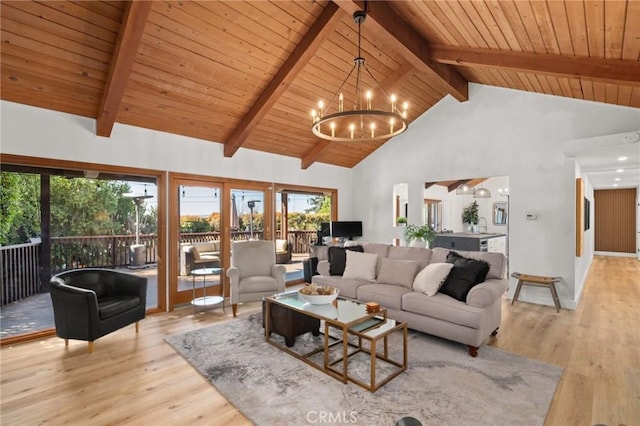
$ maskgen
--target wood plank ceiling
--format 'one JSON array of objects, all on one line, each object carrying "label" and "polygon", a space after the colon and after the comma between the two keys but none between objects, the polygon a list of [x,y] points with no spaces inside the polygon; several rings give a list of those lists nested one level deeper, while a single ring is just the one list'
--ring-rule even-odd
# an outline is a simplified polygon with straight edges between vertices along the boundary
[{"label": "wood plank ceiling", "polygon": [[[308,1],[205,1],[201,2],[41,1],[1,1],[1,99],[96,118],[96,134],[109,137],[115,122],[223,143],[225,156],[233,156],[240,147],[300,158],[303,169],[317,161],[351,168],[384,143],[329,143],[312,136],[310,111],[319,99],[329,100],[346,76],[357,53],[357,32],[351,14],[365,5],[351,0]],[[367,2],[368,17],[362,28],[363,54],[371,71],[387,92],[394,92],[410,102],[409,121],[413,121],[448,94],[462,102],[466,100],[468,82],[640,108],[640,0],[457,1]],[[354,87],[344,88],[346,99],[353,97]]]}]

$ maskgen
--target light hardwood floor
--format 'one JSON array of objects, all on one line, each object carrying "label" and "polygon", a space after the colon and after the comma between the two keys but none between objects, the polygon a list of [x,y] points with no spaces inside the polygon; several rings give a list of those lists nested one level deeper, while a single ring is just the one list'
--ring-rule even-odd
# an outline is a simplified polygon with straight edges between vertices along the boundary
[{"label": "light hardwood floor", "polygon": [[[225,317],[220,309],[194,315],[189,306],[173,312],[150,316],[142,322],[139,335],[133,325],[96,341],[94,354],[88,354],[86,342],[71,341],[66,349],[63,340],[54,337],[1,348],[1,388],[0,421],[1,425],[82,424],[242,425],[250,423],[164,341],[164,337],[231,318],[230,309]],[[631,258],[596,257],[592,265],[578,309],[556,312],[553,307],[517,302],[512,306],[504,299],[501,332],[489,344],[517,354],[560,366],[565,369],[546,421],[545,425],[640,425],[640,262]],[[258,304],[247,304],[239,308],[240,313],[260,310]]]}]

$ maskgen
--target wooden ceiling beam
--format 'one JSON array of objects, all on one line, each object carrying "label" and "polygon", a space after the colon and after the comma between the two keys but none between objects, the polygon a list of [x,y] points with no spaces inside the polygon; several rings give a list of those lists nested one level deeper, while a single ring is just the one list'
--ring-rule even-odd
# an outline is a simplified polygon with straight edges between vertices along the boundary
[{"label": "wooden ceiling beam", "polygon": [[[402,85],[404,81],[411,77],[415,69],[411,63],[405,62],[387,77],[380,85],[383,91],[387,93],[390,93],[397,89]],[[304,154],[301,160],[301,168],[306,169],[312,165],[320,156],[325,149],[330,145],[329,141],[323,140],[319,140],[318,144],[314,145],[314,147]]]},{"label": "wooden ceiling beam", "polygon": [[445,64],[473,67],[483,67],[533,73],[539,73],[567,78],[576,78],[620,85],[640,86],[640,62],[631,60],[580,57],[549,54],[530,53],[488,49],[439,46],[430,46],[429,56],[433,60]]},{"label": "wooden ceiling beam", "polygon": [[224,145],[224,155],[231,158],[242,145],[249,134],[290,85],[297,76],[313,57],[324,41],[330,36],[344,16],[333,2],[329,2],[318,18],[309,29],[279,70],[253,104],[247,113],[241,120],[238,126],[234,129]]},{"label": "wooden ceiling beam", "polygon": [[107,78],[96,121],[96,132],[98,136],[110,137],[122,100],[144,30],[148,15],[152,6],[152,1],[131,1],[126,3],[123,19],[114,52],[109,73]]},{"label": "wooden ceiling beam", "polygon": [[[399,53],[419,71],[429,75],[432,80],[445,91],[461,102],[468,100],[468,82],[454,67],[434,61],[429,54],[428,41],[423,38],[421,34],[407,24],[386,1],[371,1],[366,3],[366,9],[369,20],[365,22],[365,28],[377,34],[384,35],[384,42],[392,49]],[[364,1],[354,0],[334,0],[340,7],[351,14],[356,11],[365,9]]]},{"label": "wooden ceiling beam", "polygon": [[320,139],[316,145],[314,145],[312,149],[305,153],[301,159],[301,168],[304,170],[311,166],[319,157],[324,150],[324,149],[328,147],[331,142],[327,140]]},{"label": "wooden ceiling beam", "polygon": [[466,179],[462,180],[458,180],[451,184],[447,186],[448,192],[451,192],[455,190],[460,186],[466,184],[467,184],[472,180],[470,179]]}]

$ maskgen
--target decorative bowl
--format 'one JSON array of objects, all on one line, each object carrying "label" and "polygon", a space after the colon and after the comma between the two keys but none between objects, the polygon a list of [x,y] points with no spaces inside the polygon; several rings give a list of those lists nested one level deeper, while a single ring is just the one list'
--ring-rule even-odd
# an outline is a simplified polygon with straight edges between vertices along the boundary
[{"label": "decorative bowl", "polygon": [[339,293],[339,289],[334,288],[334,293],[327,295],[316,295],[304,294],[300,292],[299,293],[300,298],[306,302],[313,305],[323,305],[332,303],[337,297]]}]

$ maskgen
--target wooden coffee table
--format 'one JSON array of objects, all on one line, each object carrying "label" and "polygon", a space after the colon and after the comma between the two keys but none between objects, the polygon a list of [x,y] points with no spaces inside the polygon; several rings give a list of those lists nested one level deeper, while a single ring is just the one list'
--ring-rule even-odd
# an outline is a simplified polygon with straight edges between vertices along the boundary
[{"label": "wooden coffee table", "polygon": [[[299,298],[297,292],[286,292],[263,299],[265,338],[267,342],[344,383],[352,382],[373,392],[407,369],[408,350],[407,345],[407,324],[389,319],[385,309],[378,312],[368,313],[365,304],[338,297],[331,305],[311,305]],[[313,348],[304,353],[297,352],[282,344],[272,338],[271,332],[281,334],[277,329],[282,330],[284,324],[275,324],[273,312],[279,312],[278,321],[298,321],[302,318],[324,322],[324,335],[323,344]],[[349,357],[362,352],[369,354],[370,370],[370,378],[368,383],[349,374]],[[394,332],[402,332],[403,355],[401,360],[392,359],[389,352],[388,337]],[[376,376],[376,363],[381,360],[393,366],[393,370],[380,381]],[[341,356],[330,360],[330,349],[335,346],[341,349]],[[286,331],[292,330],[296,325],[292,323],[284,325]],[[323,353],[321,362],[314,361],[314,355]],[[337,330],[338,337],[331,337],[330,332],[332,328]],[[290,311],[292,315],[281,315],[282,311]],[[383,346],[381,352],[377,346],[381,340]],[[355,344],[350,341],[350,337],[358,342]],[[314,332],[313,325],[309,331]],[[363,344],[367,340],[368,345]]]}]

